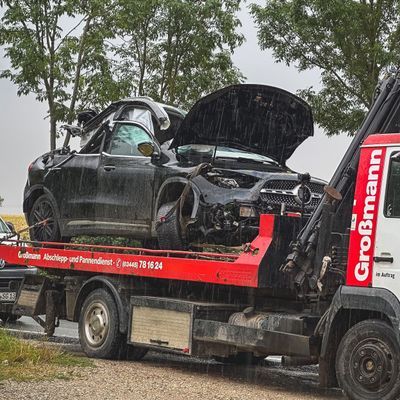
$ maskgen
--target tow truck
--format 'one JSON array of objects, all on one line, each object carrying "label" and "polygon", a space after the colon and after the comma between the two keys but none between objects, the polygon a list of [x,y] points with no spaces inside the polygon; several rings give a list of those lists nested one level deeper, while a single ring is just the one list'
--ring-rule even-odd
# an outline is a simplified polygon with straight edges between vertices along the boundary
[{"label": "tow truck", "polygon": [[261,214],[258,236],[240,252],[172,251],[122,247],[51,243],[23,243],[17,240],[14,246],[0,245],[0,258],[13,265],[32,265],[47,272],[37,276],[27,276],[20,287],[13,312],[17,315],[31,315],[43,325],[47,334],[52,335],[60,319],[77,321],[82,348],[89,357],[140,359],[151,349],[201,357],[215,357],[221,361],[249,362],[272,355],[284,355],[288,362],[319,365],[320,385],[326,387],[339,386],[350,399],[396,399],[400,394],[400,96],[400,73],[396,72],[384,79],[377,88],[372,106],[332,178],[318,207],[308,219],[302,215],[285,213],[284,206],[280,215]]}]

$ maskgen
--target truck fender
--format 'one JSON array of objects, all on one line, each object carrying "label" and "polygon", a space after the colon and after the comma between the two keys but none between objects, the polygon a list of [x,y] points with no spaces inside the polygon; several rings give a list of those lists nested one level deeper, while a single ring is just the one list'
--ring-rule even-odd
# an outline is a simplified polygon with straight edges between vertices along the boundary
[{"label": "truck fender", "polygon": [[322,337],[321,347],[319,356],[320,360],[320,386],[329,387],[335,386],[336,380],[334,370],[336,351],[338,345],[341,339],[337,334],[338,322],[346,322],[341,319],[347,315],[357,318],[356,310],[360,311],[359,316],[360,320],[368,318],[368,315],[385,320],[391,324],[395,332],[400,344],[400,333],[399,329],[400,321],[400,303],[396,296],[387,289],[379,288],[362,287],[340,286],[336,292],[332,300],[332,302],[323,319],[316,329],[316,336]]},{"label": "truck fender", "polygon": [[116,303],[119,317],[119,328],[121,333],[127,333],[128,323],[128,305],[124,299],[120,295],[118,291],[118,283],[110,277],[102,276],[94,276],[87,280],[81,287],[78,294],[74,309],[74,321],[78,321],[82,305],[85,299],[90,292],[100,287],[104,287],[108,289],[114,298]]}]

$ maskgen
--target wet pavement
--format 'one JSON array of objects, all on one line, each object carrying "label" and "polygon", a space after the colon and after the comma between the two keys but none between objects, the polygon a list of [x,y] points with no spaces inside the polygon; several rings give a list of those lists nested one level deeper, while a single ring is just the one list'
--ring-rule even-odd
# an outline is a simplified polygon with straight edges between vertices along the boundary
[{"label": "wet pavement", "polygon": [[[226,391],[234,381],[237,393],[247,392],[251,388],[258,399],[261,391],[265,394],[260,398],[271,399],[277,397],[273,393],[278,393],[288,399],[344,399],[339,390],[323,390],[318,387],[318,366],[288,367],[282,367],[279,357],[269,357],[260,365],[243,366],[225,365],[212,360],[207,360],[154,352],[149,352],[141,363],[114,362],[102,360],[97,361],[107,368],[114,369],[119,365],[123,369],[136,369],[139,364],[152,374],[158,374],[160,369],[169,371],[169,375],[165,379],[165,386],[170,380],[179,379],[186,379],[188,374],[191,379],[197,376],[199,380],[203,380],[205,375],[220,389],[219,393]],[[4,326],[14,334],[39,339],[44,331],[32,318],[24,317],[14,323],[9,323]],[[74,351],[79,351],[77,325],[78,324],[62,320],[55,333],[56,337],[54,341],[74,345]],[[158,388],[154,388],[153,398],[163,398],[161,393],[157,393]],[[218,398],[210,393],[209,399]]]}]

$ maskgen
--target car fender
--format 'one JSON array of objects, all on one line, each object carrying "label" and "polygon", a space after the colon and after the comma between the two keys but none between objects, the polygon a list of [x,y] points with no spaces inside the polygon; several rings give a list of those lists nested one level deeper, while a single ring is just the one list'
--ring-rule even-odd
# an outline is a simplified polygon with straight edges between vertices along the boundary
[{"label": "car fender", "polygon": [[160,201],[164,192],[169,185],[178,183],[184,186],[189,183],[193,193],[194,197],[194,202],[191,215],[191,218],[195,218],[197,214],[199,206],[200,200],[200,195],[201,193],[198,187],[191,181],[186,178],[182,177],[173,177],[165,180],[161,186],[159,190],[158,194],[156,198],[156,206],[154,210],[153,221],[156,221],[157,216],[157,212],[160,206],[161,206]]},{"label": "car fender", "polygon": [[58,205],[51,191],[43,185],[39,184],[37,184],[27,189],[29,190],[25,193],[23,205],[23,209],[24,213],[28,214],[28,201],[32,195],[34,193],[38,191],[43,193],[44,194],[48,195],[56,212],[58,218],[60,218],[60,213]]},{"label": "car fender", "polygon": [[26,215],[27,219],[29,215],[29,211],[28,208],[25,208],[25,201],[27,201],[34,192],[39,191],[48,196],[54,208],[59,224],[59,228],[62,235],[64,231],[64,226],[63,221],[61,218],[59,207],[55,198],[51,191],[43,185],[38,184],[33,186],[32,187],[27,193],[26,198],[24,201],[24,206],[23,210]]},{"label": "car fender", "polygon": [[29,186],[31,187],[25,189],[24,195],[23,206],[23,212],[27,214],[29,210],[28,211],[29,207],[28,205],[31,197],[33,193],[38,191],[44,193],[44,186],[40,184],[36,184],[32,186]]}]

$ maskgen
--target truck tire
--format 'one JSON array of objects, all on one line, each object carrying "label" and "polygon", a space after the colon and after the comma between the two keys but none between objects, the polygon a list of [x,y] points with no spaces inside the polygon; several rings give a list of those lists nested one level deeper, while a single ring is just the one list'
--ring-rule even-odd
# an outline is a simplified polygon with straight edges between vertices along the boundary
[{"label": "truck tire", "polygon": [[148,350],[148,348],[142,347],[137,347],[132,345],[128,345],[127,348],[126,355],[126,359],[129,361],[139,361],[147,354]]},{"label": "truck tire", "polygon": [[174,210],[173,213],[164,220],[165,217],[172,209],[175,206],[176,202],[174,201],[162,205],[159,209],[157,215],[157,233],[159,248],[165,250],[184,250],[185,248],[181,235],[180,226],[179,221],[177,215],[177,210]]},{"label": "truck tire", "polygon": [[356,400],[393,400],[400,394],[400,375],[399,371],[400,357],[400,347],[395,332],[390,325],[380,320],[371,320],[361,321],[349,329],[342,339],[338,348],[336,358],[336,375],[340,386],[349,399]]},{"label": "truck tire", "polygon": [[123,336],[119,330],[119,317],[116,303],[112,295],[106,289],[100,288],[90,293],[84,301],[80,315],[78,329],[80,342],[83,350],[87,356],[95,358],[105,358],[110,359],[119,358],[123,342]]},{"label": "truck tire", "polygon": [[28,220],[30,227],[43,221],[48,220],[47,224],[40,225],[30,229],[30,237],[32,241],[43,242],[61,242],[61,237],[57,215],[52,202],[49,196],[45,194],[43,194],[35,201],[29,213]]}]

